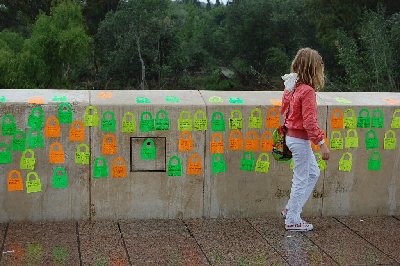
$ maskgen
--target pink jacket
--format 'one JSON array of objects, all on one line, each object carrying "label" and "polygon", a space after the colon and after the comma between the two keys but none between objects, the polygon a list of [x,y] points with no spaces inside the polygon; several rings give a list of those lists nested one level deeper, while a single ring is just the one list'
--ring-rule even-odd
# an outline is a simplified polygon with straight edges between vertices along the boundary
[{"label": "pink jacket", "polygon": [[319,127],[317,119],[317,106],[315,90],[311,86],[304,84],[296,84],[296,88],[290,92],[285,89],[282,100],[281,113],[285,119],[290,103],[290,109],[285,125],[288,129],[287,135],[290,136],[305,139],[309,139],[316,145],[324,143],[324,133]]}]

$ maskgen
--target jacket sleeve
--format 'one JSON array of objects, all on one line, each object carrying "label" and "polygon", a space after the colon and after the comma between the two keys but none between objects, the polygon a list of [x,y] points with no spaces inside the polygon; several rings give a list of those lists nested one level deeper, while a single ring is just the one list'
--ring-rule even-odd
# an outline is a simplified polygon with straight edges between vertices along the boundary
[{"label": "jacket sleeve", "polygon": [[313,143],[317,145],[324,140],[324,133],[319,127],[317,119],[317,110],[316,93],[311,87],[303,96],[302,103],[302,107],[303,127],[307,132],[308,136]]}]

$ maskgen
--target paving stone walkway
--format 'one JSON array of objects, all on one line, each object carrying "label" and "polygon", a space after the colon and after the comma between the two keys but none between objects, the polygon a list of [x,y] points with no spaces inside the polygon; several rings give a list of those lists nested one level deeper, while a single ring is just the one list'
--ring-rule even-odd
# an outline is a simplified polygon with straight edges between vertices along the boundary
[{"label": "paving stone walkway", "polygon": [[286,232],[283,228],[283,219],[200,219],[178,220],[144,220],[48,223],[16,223],[0,224],[0,242],[1,246],[0,265],[177,265],[383,265],[400,265],[400,217],[336,217],[322,218],[308,218],[317,228],[312,232],[304,233]]}]

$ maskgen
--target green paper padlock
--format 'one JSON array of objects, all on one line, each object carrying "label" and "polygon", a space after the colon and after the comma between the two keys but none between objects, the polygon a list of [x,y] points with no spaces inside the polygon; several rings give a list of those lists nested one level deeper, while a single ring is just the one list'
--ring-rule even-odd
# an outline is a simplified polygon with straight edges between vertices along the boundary
[{"label": "green paper padlock", "polygon": [[5,96],[1,96],[0,98],[0,102],[4,103],[7,102],[7,98]]},{"label": "green paper padlock", "polygon": [[345,140],[345,148],[358,148],[359,144],[359,140],[357,131],[354,129],[349,129],[347,132],[347,134]]},{"label": "green paper padlock", "polygon": [[66,102],[62,102],[59,107],[58,113],[59,123],[62,124],[71,124],[73,120],[73,116],[72,107],[70,103]]},{"label": "green paper padlock", "polygon": [[103,113],[103,115],[101,123],[101,130],[104,132],[116,132],[116,122],[114,112],[110,111],[107,111]]},{"label": "green paper padlock", "polygon": [[250,151],[246,152],[244,152],[241,162],[241,168],[239,169],[246,171],[254,171],[255,167],[255,162],[254,153]]},{"label": "green paper padlock", "polygon": [[357,127],[360,128],[369,128],[370,126],[370,122],[371,122],[369,110],[365,108],[362,108],[359,113],[359,115],[357,121]]},{"label": "green paper padlock", "polygon": [[26,147],[26,134],[24,131],[20,130],[16,130],[13,137],[12,142],[12,150],[15,151],[25,151]]},{"label": "green paper padlock", "polygon": [[269,171],[270,165],[270,161],[268,153],[261,153],[258,158],[256,163],[255,170],[256,172],[263,173],[268,173]]},{"label": "green paper padlock", "polygon": [[366,146],[366,150],[375,149],[377,149],[379,145],[379,141],[375,130],[369,130],[366,134],[366,138],[365,142]]},{"label": "green paper padlock", "polygon": [[143,132],[150,132],[155,130],[155,122],[151,113],[149,112],[143,112],[141,115],[140,126],[140,130]]},{"label": "green paper padlock", "polygon": [[294,168],[294,160],[292,159],[290,159],[290,163],[289,166],[292,171]]},{"label": "green paper padlock", "polygon": [[93,174],[94,178],[106,178],[108,175],[108,168],[106,159],[102,157],[99,157],[95,159],[94,164],[94,172]]},{"label": "green paper padlock", "polygon": [[391,125],[391,128],[395,128],[396,129],[400,128],[400,115],[396,115],[399,114],[400,114],[400,109],[396,109],[393,114]]},{"label": "green paper padlock", "polygon": [[374,110],[373,109],[372,118],[372,128],[383,128],[384,126],[384,115],[382,109],[378,108]]},{"label": "green paper padlock", "polygon": [[229,125],[230,129],[235,130],[241,130],[243,127],[243,119],[242,112],[239,110],[232,110],[230,114]]},{"label": "green paper padlock", "polygon": [[[42,191],[40,178],[36,172],[29,172],[27,175],[26,179],[26,183],[27,193],[31,193],[40,192]],[[33,175],[33,180],[32,178]]]},{"label": "green paper padlock", "polygon": [[352,109],[347,109],[344,113],[344,124],[345,128],[350,129],[356,129],[357,127],[357,119],[355,113],[356,112]]},{"label": "green paper padlock", "polygon": [[168,176],[182,176],[182,168],[181,159],[177,156],[173,156],[169,159],[168,168]]},{"label": "green paper padlock", "polygon": [[178,130],[181,131],[192,131],[192,124],[191,113],[188,111],[181,111],[180,114],[178,121]]},{"label": "green paper padlock", "polygon": [[4,116],[2,120],[2,136],[13,136],[16,130],[16,124],[13,116],[9,114],[8,114]]},{"label": "green paper padlock", "polygon": [[167,112],[168,111],[163,110],[159,110],[156,114],[155,125],[155,129],[158,130],[164,131],[170,129],[170,125],[169,116]]},{"label": "green paper padlock", "polygon": [[343,139],[342,135],[340,131],[332,131],[330,141],[330,146],[331,150],[342,150],[343,148]]},{"label": "green paper padlock", "polygon": [[256,108],[251,111],[251,114],[249,118],[249,128],[252,129],[262,129],[262,113],[260,108]]},{"label": "green paper padlock", "polygon": [[156,158],[156,148],[153,140],[151,139],[147,139],[143,142],[141,150],[141,159],[144,160],[155,160]]},{"label": "green paper padlock", "polygon": [[212,157],[212,174],[217,174],[226,172],[226,163],[222,154],[220,154],[214,153]]},{"label": "green paper padlock", "polygon": [[135,115],[131,112],[126,112],[123,117],[122,126],[122,133],[132,133],[136,132],[136,119]]},{"label": "green paper padlock", "polygon": [[52,99],[53,102],[65,102],[67,101],[67,97],[65,96],[54,96]]},{"label": "green paper padlock", "polygon": [[212,115],[212,119],[211,123],[212,131],[217,132],[225,131],[225,123],[224,116],[222,112],[214,112]]},{"label": "green paper padlock", "polygon": [[88,165],[90,162],[90,149],[88,145],[83,143],[78,145],[76,150],[75,157],[75,163],[77,164]]},{"label": "green paper padlock", "polygon": [[151,99],[150,99],[146,97],[136,97],[136,103],[141,104],[149,104],[151,103]]},{"label": "green paper padlock", "polygon": [[178,103],[180,102],[180,98],[176,96],[166,96],[165,99],[166,102],[171,103]]},{"label": "green paper padlock", "polygon": [[88,106],[85,111],[84,118],[84,125],[88,127],[97,127],[99,124],[99,120],[98,111],[96,107],[92,106]]},{"label": "green paper padlock", "polygon": [[52,185],[54,189],[66,189],[68,186],[68,177],[66,173],[66,171],[64,167],[58,167],[54,169],[52,179]]},{"label": "green paper padlock", "polygon": [[28,132],[28,137],[27,135],[28,143],[28,148],[33,148],[31,149],[39,148],[43,148],[44,146],[44,138],[42,132],[34,129],[30,129]]},{"label": "green paper padlock", "polygon": [[374,151],[370,156],[368,164],[368,170],[373,171],[380,171],[381,169],[381,155],[378,151]]},{"label": "green paper padlock", "polygon": [[384,150],[395,150],[397,147],[397,141],[395,132],[393,130],[389,130],[385,133],[384,140]]},{"label": "green paper padlock", "polygon": [[34,170],[36,162],[35,155],[34,151],[31,149],[26,149],[22,154],[20,161],[20,168],[23,170]]},{"label": "green paper padlock", "polygon": [[10,146],[6,143],[0,143],[0,164],[8,164],[12,162],[12,154]]},{"label": "green paper padlock", "polygon": [[211,103],[223,103],[223,98],[218,96],[213,96],[211,97],[207,100]]},{"label": "green paper padlock", "polygon": [[202,110],[197,110],[195,113],[193,118],[194,122],[194,130],[197,131],[204,131],[208,129],[208,122],[206,112]]},{"label": "green paper padlock", "polygon": [[315,153],[316,160],[319,168],[322,172],[323,171],[327,169],[327,165],[326,161],[322,159],[322,155],[319,153]]},{"label": "green paper padlock", "polygon": [[29,115],[28,122],[28,126],[32,129],[36,130],[40,130],[43,128],[44,124],[44,110],[40,107],[35,107],[37,108],[33,108],[31,114]]},{"label": "green paper padlock", "polygon": [[242,99],[238,97],[236,98],[229,98],[229,103],[234,104],[244,104],[244,103],[243,99]]},{"label": "green paper padlock", "polygon": [[343,154],[339,162],[339,171],[350,172],[352,168],[352,154],[348,152],[347,152]]}]

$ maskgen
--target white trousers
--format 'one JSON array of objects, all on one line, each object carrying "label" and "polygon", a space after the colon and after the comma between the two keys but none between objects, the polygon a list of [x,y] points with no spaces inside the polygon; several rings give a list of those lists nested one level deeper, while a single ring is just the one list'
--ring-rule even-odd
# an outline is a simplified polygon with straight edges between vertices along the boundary
[{"label": "white trousers", "polygon": [[286,217],[285,224],[295,224],[303,222],[301,218],[302,209],[312,193],[320,175],[320,171],[314,154],[312,150],[310,141],[292,137],[286,135],[286,144],[292,153],[294,164],[292,183],[290,198],[287,205],[288,211]]}]

